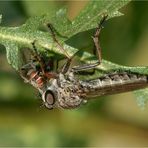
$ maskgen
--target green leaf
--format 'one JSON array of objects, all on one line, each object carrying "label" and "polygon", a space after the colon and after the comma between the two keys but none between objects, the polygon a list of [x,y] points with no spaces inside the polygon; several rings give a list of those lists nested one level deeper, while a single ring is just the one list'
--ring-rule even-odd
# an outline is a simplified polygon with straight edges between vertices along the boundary
[{"label": "green leaf", "polygon": [[[72,23],[67,19],[66,18],[66,9],[60,10],[61,11],[57,12],[56,17],[53,17],[54,20],[55,18],[55,23],[54,21],[51,23],[54,23],[54,26],[59,33],[65,36],[70,37],[78,33],[79,32],[86,31],[90,29],[95,28],[102,17],[102,15],[107,14],[108,14],[108,18],[112,18],[113,17],[122,15],[118,10],[129,2],[129,0],[122,0],[118,1],[116,0],[108,1],[101,0],[97,1],[92,1],[88,2],[87,6],[83,9],[80,13],[72,22]],[[64,17],[64,20],[61,19]],[[65,26],[63,26],[60,25],[64,25]]]},{"label": "green leaf", "polygon": [[54,45],[53,41],[48,32],[46,32],[40,31],[38,27],[43,23],[46,22],[46,17],[35,17],[28,20],[27,23],[19,27],[0,27],[0,43],[2,44],[6,47],[7,55],[8,62],[17,70],[19,69],[20,65],[19,54],[19,50],[24,47],[28,47],[32,48],[31,42],[32,44],[36,39],[39,51],[40,53],[43,47],[45,51],[45,48],[49,49],[52,51],[60,53],[62,52],[57,48],[56,49],[56,45]]},{"label": "green leaf", "polygon": [[[15,68],[19,67],[17,66],[20,65],[20,59],[18,55],[19,51],[18,53],[19,50],[15,43],[13,42],[7,42],[9,43],[5,42],[5,45],[4,43],[6,50],[7,48],[7,57],[9,64],[10,62],[12,66],[13,64],[14,69]],[[13,48],[13,53],[12,51]]]},{"label": "green leaf", "polygon": [[26,23],[19,27],[26,29],[24,30],[32,30],[30,29],[34,30],[38,30],[40,26],[47,22],[48,18],[49,20],[48,15],[40,15],[42,16],[37,16],[29,18],[26,22]]},{"label": "green leaf", "polygon": [[136,95],[138,107],[139,105],[143,110],[145,108],[146,104],[148,101],[148,88],[144,88],[146,89],[142,89],[140,90],[134,91],[135,96]]},{"label": "green leaf", "polygon": [[49,14],[54,11],[57,11],[57,8],[55,4],[55,1],[22,1],[21,3],[23,8],[25,12],[26,15],[27,13],[27,16],[33,16],[40,15],[44,13],[49,13]]},{"label": "green leaf", "polygon": [[[44,32],[40,30],[40,26],[42,26],[48,23],[51,23],[58,32],[63,36],[65,36],[65,35],[69,37],[79,32],[87,30],[93,28],[91,27],[96,27],[96,24],[101,17],[101,16],[104,12],[108,13],[109,17],[119,15],[117,11],[121,6],[125,5],[128,1],[111,1],[109,5],[108,2],[104,1],[92,1],[88,3],[88,4],[76,19],[71,23],[68,19],[66,15],[67,15],[66,9],[62,9],[57,12],[53,15],[52,19],[49,15],[43,15],[35,17],[30,18],[26,23],[19,27],[0,27],[0,43],[4,45],[6,47],[7,55],[8,62],[17,70],[18,70],[21,64],[20,60],[19,59],[19,55],[20,49],[24,47],[28,47],[32,48],[32,43],[37,40],[37,45],[36,45],[39,52],[43,52],[48,49],[50,55],[51,51],[60,55],[65,55],[65,52],[61,51],[53,40],[49,32]],[[59,40],[68,54],[71,56],[79,50],[70,46],[63,43],[66,39],[67,38],[58,37]],[[84,60],[93,56],[92,55],[84,51],[83,55],[81,54],[78,55],[82,61],[86,61]],[[89,15],[91,17],[88,17],[88,13]],[[87,21],[87,25],[85,24]]]},{"label": "green leaf", "polygon": [[67,17],[67,9],[65,8],[63,8],[59,10],[52,16],[54,17],[51,17],[49,22],[52,24],[57,31],[58,33],[59,31],[60,35],[66,37],[65,39],[67,39],[70,35],[71,34],[67,34],[68,29],[69,30],[72,30],[72,23]]},{"label": "green leaf", "polygon": [[[96,27],[103,14],[108,14],[109,18],[122,15],[118,10],[130,1],[118,1],[114,0],[107,2],[109,1],[100,0],[102,1],[90,1],[88,4],[72,22],[67,18],[67,9],[61,9],[51,16],[47,15],[43,15],[31,18],[26,21],[26,23],[19,27],[0,27],[0,43],[6,47],[7,55],[8,62],[17,70],[19,69],[22,62],[19,55],[21,48],[26,47],[32,48],[31,42],[37,41],[37,50],[40,52],[49,51],[49,55],[52,51],[53,52],[60,55],[65,55],[65,53],[59,49],[53,40],[49,32],[44,32],[40,30],[40,27],[48,23],[51,23],[57,31],[62,36],[58,38],[60,42],[69,55],[71,56],[79,50],[64,43],[63,41],[65,41],[72,36],[80,32],[88,30]],[[101,71],[110,72],[110,71],[127,70],[141,74],[148,75],[148,67],[130,67],[124,66],[109,62],[110,61],[103,60],[101,66],[100,64],[97,68],[96,76],[102,74]],[[96,57],[85,51],[80,51],[77,55],[82,62],[89,63],[95,62],[97,61]],[[148,89],[142,89],[144,90],[135,91],[138,97],[141,102],[138,104],[144,105],[147,100],[148,96]],[[2,20],[2,15],[0,15],[0,24]],[[67,38],[62,38],[65,36]]]},{"label": "green leaf", "polygon": [[2,21],[2,15],[0,13],[0,25]]}]

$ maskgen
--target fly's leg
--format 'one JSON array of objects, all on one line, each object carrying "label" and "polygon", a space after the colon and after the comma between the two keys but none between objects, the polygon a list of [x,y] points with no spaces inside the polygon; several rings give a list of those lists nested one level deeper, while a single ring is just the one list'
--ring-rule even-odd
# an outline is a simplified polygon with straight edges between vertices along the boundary
[{"label": "fly's leg", "polygon": [[[88,64],[83,65],[71,68],[75,71],[73,72],[76,72],[86,70],[95,68],[97,66],[101,63],[101,58],[102,60],[101,55],[101,49],[99,39],[100,34],[102,27],[103,22],[106,20],[107,16],[107,15],[103,17],[98,26],[96,29],[96,31],[93,37],[92,36],[94,43],[95,47],[94,50],[95,48],[94,54],[97,50],[97,54],[98,60],[96,63]],[[70,65],[72,61],[72,60],[77,53],[77,51],[72,57],[68,59],[66,63],[64,65],[61,72],[64,73],[66,73],[69,69]],[[91,74],[92,74],[95,72],[93,71]]]},{"label": "fly's leg", "polygon": [[84,71],[87,70],[92,69],[96,67],[101,64],[102,57],[101,56],[101,48],[99,39],[101,30],[102,28],[102,26],[105,21],[107,17],[107,15],[104,15],[99,24],[98,23],[98,27],[96,29],[94,36],[92,37],[93,39],[94,44],[95,48],[93,49],[95,49],[94,53],[97,52],[97,57],[98,61],[95,63],[82,65],[73,67],[74,72]]},{"label": "fly's leg", "polygon": [[25,73],[23,68],[22,67],[19,71],[20,76],[22,77],[25,83],[28,83],[30,80],[24,75],[26,75],[26,71]]},{"label": "fly's leg", "polygon": [[32,63],[30,62],[24,65],[19,69],[19,73],[22,78],[23,78],[25,83],[31,82],[30,81],[29,77],[27,77],[27,74],[30,69],[34,69],[34,67]]},{"label": "fly's leg", "polygon": [[56,38],[55,31],[55,30],[51,24],[49,23],[48,22],[47,26],[49,29],[51,33],[52,37],[54,41],[55,42],[56,42],[60,50],[64,52],[67,58],[70,59],[70,57],[66,51]]},{"label": "fly's leg", "polygon": [[33,50],[34,48],[35,53],[33,53],[35,57],[38,61],[39,62],[42,74],[44,77],[45,78],[49,78],[47,79],[54,78],[56,77],[56,73],[50,72],[46,72],[46,66],[47,66],[44,60],[38,53],[35,45],[35,40],[32,44],[33,46]]},{"label": "fly's leg", "polygon": [[30,49],[30,55],[33,56],[34,59],[31,59],[31,57],[29,62],[28,60],[28,63],[24,65],[19,69],[19,73],[22,78],[23,78],[25,83],[29,83],[30,82],[32,78],[28,77],[31,75],[29,74],[30,72],[37,73],[38,71],[36,65],[34,62],[37,61],[39,62],[40,68],[40,69],[43,75],[45,73],[44,68],[45,68],[45,64],[43,60],[39,55],[36,48],[35,43],[36,42],[35,40],[32,44],[33,50]]},{"label": "fly's leg", "polygon": [[100,39],[99,41],[100,37],[100,33],[102,28],[103,28],[103,24],[107,18],[108,16],[109,15],[104,15],[99,24],[98,23],[98,28],[97,26],[96,31],[93,37],[92,37],[94,42],[95,48],[93,49],[95,49],[94,53],[97,53],[98,63],[98,65],[101,64],[102,56],[101,57],[101,52]]},{"label": "fly's leg", "polygon": [[72,62],[72,61],[76,55],[79,51],[74,54],[72,55],[74,56],[72,56],[68,59],[67,60],[63,66],[61,72],[61,73],[65,74],[66,73],[70,70],[70,66]]},{"label": "fly's leg", "polygon": [[34,51],[33,53],[32,53],[35,59],[39,62],[41,70],[43,75],[45,75],[45,62],[44,61],[38,53],[35,43],[37,42],[35,40],[32,44]]},{"label": "fly's leg", "polygon": [[61,72],[62,73],[64,74],[68,72],[66,71],[69,71],[70,66],[73,58],[73,55],[71,58],[67,59],[66,63],[63,65]]},{"label": "fly's leg", "polygon": [[[65,63],[60,71],[62,73],[66,73],[68,71],[71,64],[73,57],[74,59],[75,53],[71,58],[63,47],[58,41],[56,38],[56,36],[54,32],[58,32],[56,31],[55,30],[51,24],[50,23],[48,24],[47,25],[51,33],[53,39],[57,44],[60,49],[66,54],[67,59],[66,63]],[[57,68],[59,64],[59,61],[57,61]]]}]

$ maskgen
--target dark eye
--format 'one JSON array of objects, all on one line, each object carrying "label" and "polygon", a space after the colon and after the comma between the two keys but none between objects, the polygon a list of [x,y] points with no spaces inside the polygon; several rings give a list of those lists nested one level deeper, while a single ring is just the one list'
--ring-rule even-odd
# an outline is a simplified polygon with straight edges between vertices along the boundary
[{"label": "dark eye", "polygon": [[44,98],[45,96],[44,101],[45,99],[45,105],[48,109],[52,109],[55,102],[55,99],[53,93],[49,90],[48,89],[45,93]]}]

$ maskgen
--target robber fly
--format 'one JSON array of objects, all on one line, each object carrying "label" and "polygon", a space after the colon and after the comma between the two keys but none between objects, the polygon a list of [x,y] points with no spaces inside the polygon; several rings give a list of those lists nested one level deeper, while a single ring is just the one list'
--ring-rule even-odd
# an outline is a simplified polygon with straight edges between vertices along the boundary
[{"label": "robber fly", "polygon": [[[22,57],[23,61],[29,61],[21,67],[19,71],[20,75],[24,80],[26,83],[30,83],[33,86],[38,90],[40,95],[42,95],[44,91],[45,92],[47,88],[47,84],[50,79],[55,78],[57,77],[57,73],[53,72],[53,70],[54,60],[49,58],[48,60],[45,56],[44,56],[38,53],[36,45],[36,39],[32,44],[32,49],[26,48],[25,47],[21,53],[21,59]],[[56,42],[58,47],[62,50],[64,51],[64,49],[63,48],[55,37],[55,35],[52,27],[51,24],[49,24],[47,25],[50,31],[54,41]],[[70,60],[69,56],[65,50],[65,54],[69,62],[66,63],[70,63],[71,59]],[[49,104],[50,101],[50,104],[54,103],[55,99],[51,100],[47,100]],[[66,69],[62,71],[64,72],[66,70],[67,64],[62,68],[64,69]],[[43,103],[45,105],[47,104],[45,100]],[[28,60],[28,54],[30,55]],[[46,97],[47,98],[49,95],[46,96]],[[59,62],[58,60],[57,62]],[[52,110],[52,107],[51,108]]]},{"label": "robber fly", "polygon": [[[80,65],[78,66],[70,67],[74,55],[70,58],[67,53],[67,61],[59,72],[52,72],[49,70],[52,66],[48,68],[48,64],[46,64],[46,60],[38,55],[34,42],[33,47],[35,51],[35,56],[39,64],[39,68],[33,63],[29,63],[29,68],[26,73],[22,77],[36,88],[37,88],[41,95],[44,105],[49,109],[56,108],[60,108],[69,109],[76,108],[82,104],[86,103],[88,98],[91,97],[101,96],[106,95],[124,92],[130,91],[138,89],[148,87],[148,76],[130,72],[126,71],[109,73],[95,79],[89,80],[81,80],[76,77],[76,74],[79,72],[91,69],[93,69],[101,63],[101,49],[99,40],[100,32],[102,28],[102,25],[106,19],[108,15],[104,15],[96,29],[94,36],[92,37],[94,42],[95,49],[97,53],[98,60],[96,63]],[[52,35],[54,40],[61,49],[65,52],[63,48],[58,42],[55,37],[53,30],[51,28]],[[28,64],[23,67],[27,67]]]}]

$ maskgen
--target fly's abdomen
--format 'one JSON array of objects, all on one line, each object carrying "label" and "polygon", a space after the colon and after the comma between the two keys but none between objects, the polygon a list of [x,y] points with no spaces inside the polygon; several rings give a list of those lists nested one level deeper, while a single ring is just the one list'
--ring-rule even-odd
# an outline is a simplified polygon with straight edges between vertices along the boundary
[{"label": "fly's abdomen", "polygon": [[116,73],[108,74],[97,79],[85,81],[82,81],[81,84],[87,97],[93,96],[92,97],[98,96],[107,95],[108,95],[125,92],[132,91],[137,89],[141,89],[147,87],[148,87],[148,76],[144,75],[142,75],[135,73],[122,72],[120,73]]}]

